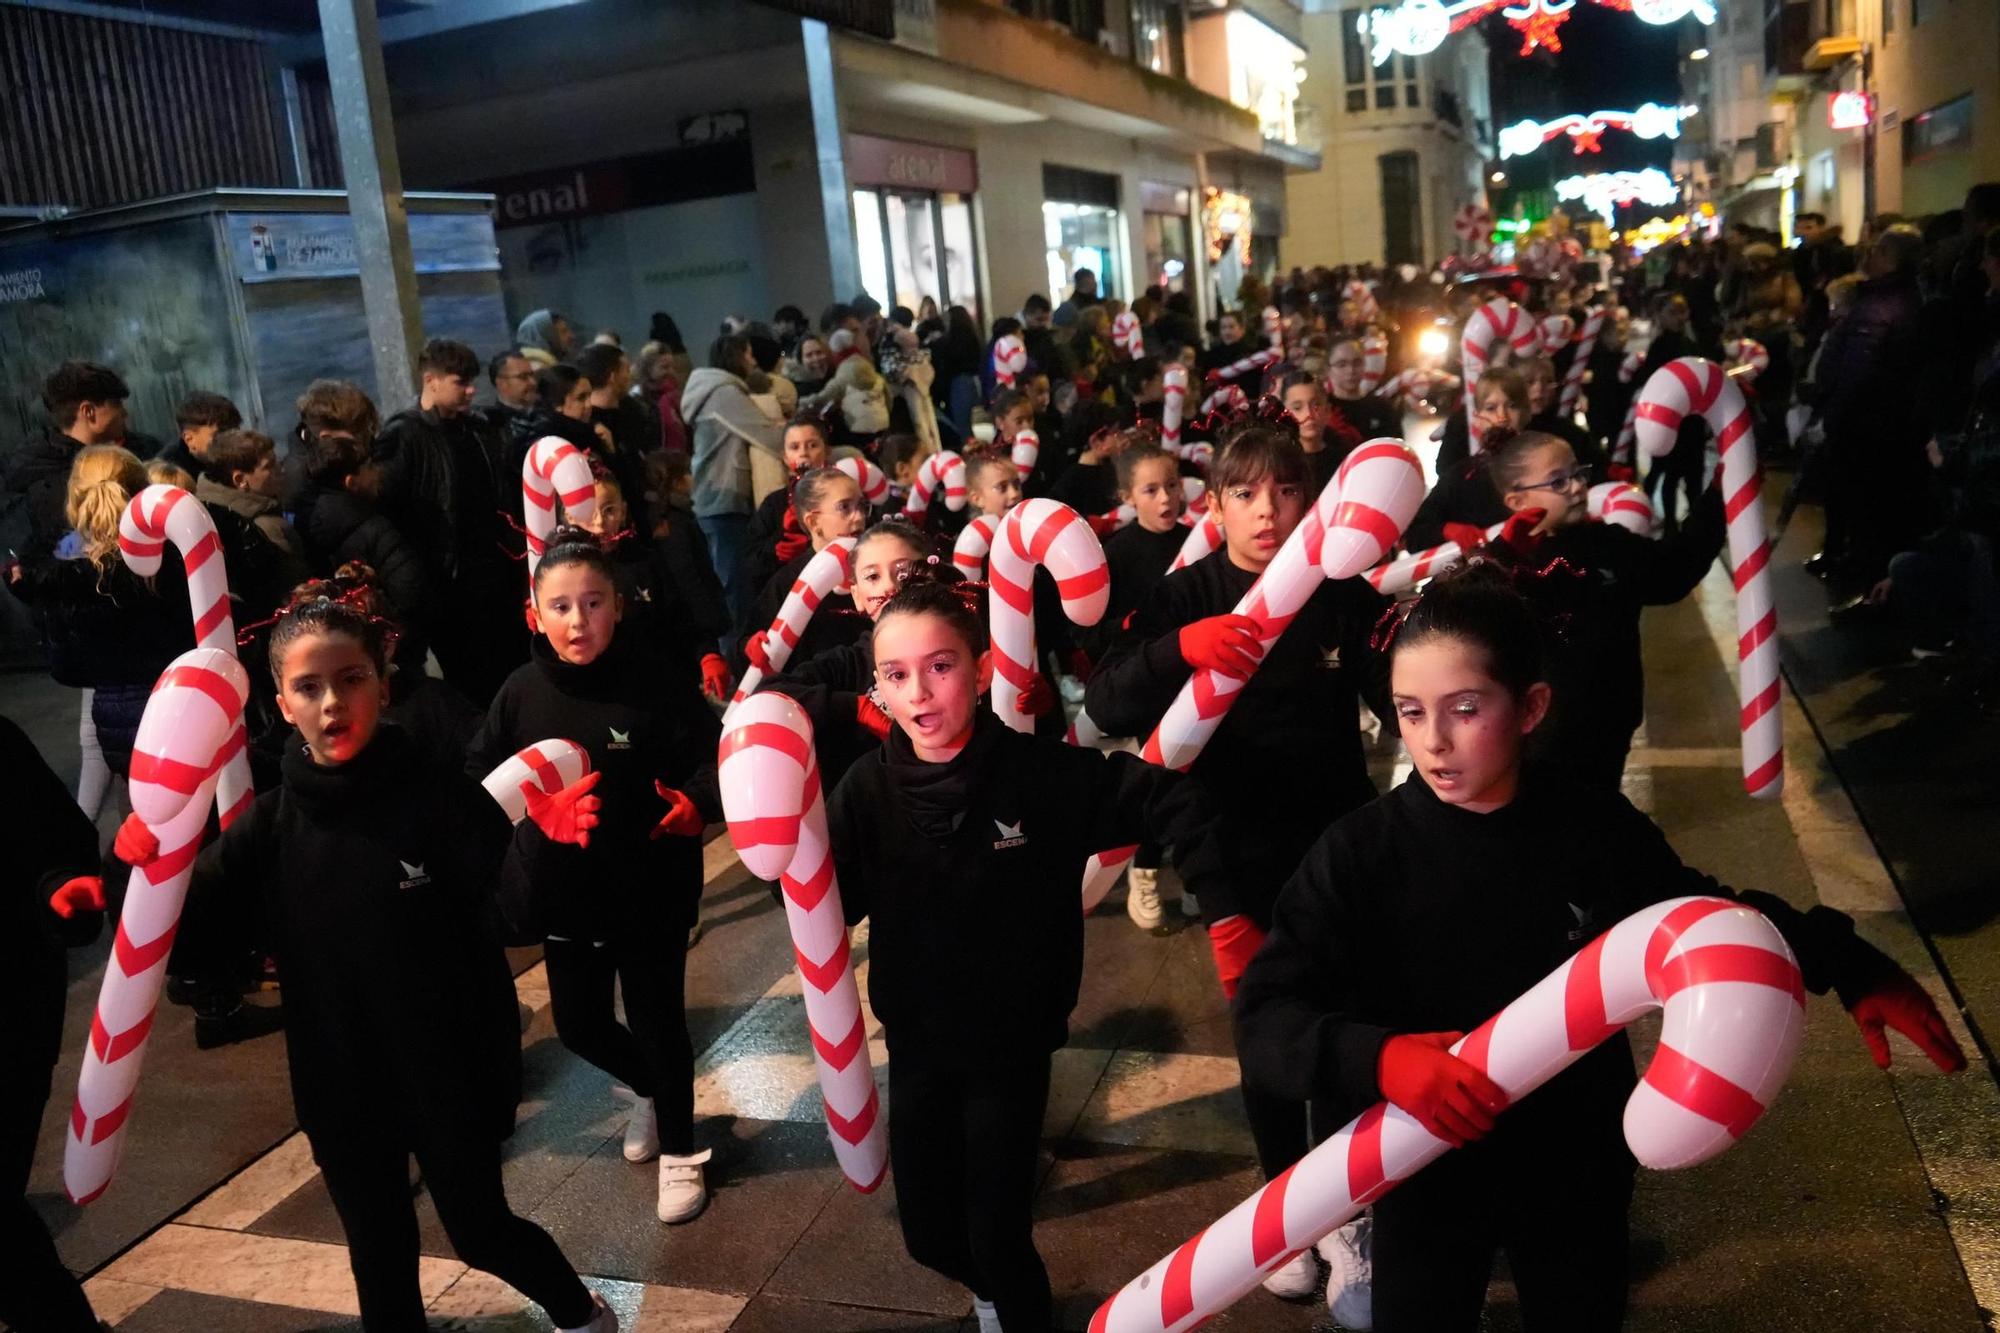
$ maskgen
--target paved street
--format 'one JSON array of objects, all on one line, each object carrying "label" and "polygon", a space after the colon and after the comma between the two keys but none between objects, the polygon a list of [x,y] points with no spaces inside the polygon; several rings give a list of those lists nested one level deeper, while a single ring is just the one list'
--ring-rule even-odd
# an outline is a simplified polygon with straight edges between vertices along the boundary
[{"label": "paved street", "polygon": [[[508,1151],[507,1186],[515,1207],[542,1223],[634,1328],[676,1331],[970,1329],[968,1296],[904,1259],[895,1226],[895,1180],[867,1198],[841,1183],[825,1139],[782,915],[720,837],[709,844],[706,934],[689,959],[688,1003],[699,1061],[698,1137],[713,1149],[711,1207],[696,1223],[668,1230],[652,1220],[653,1171],[619,1156],[624,1106],[605,1078],[556,1043],[534,953],[518,953],[520,998],[537,1013],[524,1038],[529,1089]],[[1979,1330],[2000,1302],[2000,1097],[1983,1057],[1961,1079],[1945,1080],[1900,1042],[1894,1073],[1877,1072],[1835,1000],[1812,1000],[1806,1047],[1786,1094],[1752,1136],[1718,1161],[1682,1174],[1643,1176],[1636,1212],[1632,1330]],[[284,1331],[358,1326],[339,1226],[291,1117],[280,1037],[197,1053],[187,1010],[162,1008],[124,1161],[114,1188],[85,1210],[61,1199],[61,1128],[75,1057],[61,1068],[34,1180],[36,1199],[103,1316],[120,1330]],[[1109,1292],[1256,1187],[1222,1004],[1200,930],[1173,925],[1148,937],[1131,926],[1115,899],[1088,922],[1085,991],[1055,1073],[1037,1225],[1065,1328],[1079,1328]],[[1783,803],[1753,804],[1740,795],[1731,676],[1734,631],[1726,578],[1717,570],[1697,597],[1648,618],[1649,720],[1626,783],[1690,861],[1729,882],[1855,911],[1865,934],[1945,996],[1937,965],[1799,704],[1786,696],[1787,786]],[[423,1200],[424,1285],[439,1323],[498,1332],[548,1327],[506,1287],[457,1263]],[[74,770],[74,699],[37,676],[0,677],[0,709],[24,723],[66,776]],[[1210,1327],[1232,1330],[1331,1328],[1319,1303],[1288,1305],[1258,1291]],[[79,1046],[98,981],[103,949],[76,964],[67,1045]],[[1503,1274],[1494,1287],[1488,1327],[1519,1326]],[[1959,922],[1941,948],[1948,963],[1980,941]],[[1396,777],[1393,745],[1376,747],[1379,778]]]}]

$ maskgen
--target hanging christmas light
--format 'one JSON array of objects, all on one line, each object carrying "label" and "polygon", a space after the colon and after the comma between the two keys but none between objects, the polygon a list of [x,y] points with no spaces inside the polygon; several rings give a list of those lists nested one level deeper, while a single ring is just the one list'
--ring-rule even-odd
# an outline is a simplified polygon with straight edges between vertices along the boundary
[{"label": "hanging christmas light", "polygon": [[1573,114],[1540,122],[1528,118],[1499,130],[1499,154],[1502,159],[1532,154],[1549,141],[1566,134],[1572,141],[1572,153],[1601,152],[1600,136],[1608,129],[1623,130],[1643,139],[1679,138],[1681,123],[1699,110],[1693,106],[1665,107],[1649,102],[1632,111],[1601,110],[1584,115]]},{"label": "hanging christmas light", "polygon": [[[1361,35],[1371,41],[1371,59],[1379,67],[1397,54],[1416,56],[1433,51],[1451,34],[1497,12],[1523,36],[1522,56],[1542,46],[1555,53],[1562,49],[1559,30],[1579,0],[1403,0],[1392,8],[1379,8],[1362,13],[1356,21]],[[1717,17],[1714,0],[1592,0],[1602,6],[1627,12],[1653,25],[1667,25],[1691,15],[1704,24],[1713,24]]]},{"label": "hanging christmas light", "polygon": [[1555,189],[1557,198],[1562,201],[1579,200],[1588,208],[1603,216],[1608,226],[1615,225],[1615,209],[1618,205],[1635,202],[1656,207],[1671,207],[1679,202],[1680,190],[1671,177],[1657,168],[1648,167],[1643,170],[1585,174],[1568,177],[1556,182]]}]

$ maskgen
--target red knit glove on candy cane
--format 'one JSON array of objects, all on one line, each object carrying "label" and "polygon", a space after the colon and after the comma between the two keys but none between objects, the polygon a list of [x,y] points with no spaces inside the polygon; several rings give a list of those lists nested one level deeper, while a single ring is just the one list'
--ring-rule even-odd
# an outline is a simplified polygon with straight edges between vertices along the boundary
[{"label": "red knit glove on candy cane", "polygon": [[1023,716],[1038,717],[1048,713],[1055,705],[1055,696],[1045,675],[1036,674],[1026,689],[1020,692],[1017,699],[1017,709]]},{"label": "red knit glove on candy cane", "polygon": [[1442,525],[1443,535],[1446,541],[1457,544],[1463,552],[1469,553],[1486,543],[1486,534],[1484,529],[1472,524],[1449,522]]},{"label": "red knit glove on candy cane", "polygon": [[1607,481],[1631,483],[1636,480],[1636,473],[1632,467],[1621,463],[1610,463],[1605,466],[1605,477]]},{"label": "red knit glove on candy cane", "polygon": [[864,729],[882,740],[886,740],[893,724],[891,720],[869,695],[862,695],[857,698],[855,714],[857,723]]},{"label": "red knit glove on candy cane", "polygon": [[1928,993],[1908,974],[1899,972],[1856,1000],[1848,1010],[1860,1028],[1875,1063],[1886,1070],[1890,1065],[1890,1050],[1883,1030],[1887,1026],[1909,1038],[1944,1072],[1957,1072],[1966,1067],[1966,1057]]},{"label": "red knit glove on candy cane", "polygon": [[1190,667],[1215,671],[1244,679],[1252,674],[1264,650],[1258,639],[1258,623],[1248,616],[1233,613],[1211,617],[1193,622],[1181,628],[1178,634],[1178,644],[1181,656]]},{"label": "red knit glove on candy cane", "polygon": [[757,630],[746,639],[743,646],[746,659],[761,672],[769,674],[772,670],[767,647],[769,630]]},{"label": "red knit glove on candy cane", "polygon": [[1519,511],[1509,518],[1494,541],[1495,545],[1505,547],[1519,558],[1530,558],[1542,542],[1542,535],[1535,533],[1534,528],[1546,517],[1547,511],[1542,508],[1532,508]]},{"label": "red knit glove on candy cane", "polygon": [[588,848],[589,830],[598,824],[602,799],[590,793],[602,777],[601,771],[594,771],[553,795],[546,794],[532,782],[522,782],[521,788],[527,804],[527,817],[552,841]]},{"label": "red knit glove on candy cane", "polygon": [[703,692],[706,697],[718,701],[727,699],[733,687],[733,681],[724,658],[714,653],[707,653],[700,660],[700,672]]},{"label": "red knit glove on candy cane", "polygon": [[157,837],[135,812],[128,814],[118,829],[113,846],[114,855],[122,862],[135,867],[142,867],[151,863],[158,857],[160,849]]},{"label": "red knit glove on candy cane", "polygon": [[1208,928],[1208,935],[1224,997],[1233,1000],[1241,976],[1264,941],[1265,934],[1248,916],[1232,915],[1211,923]]},{"label": "red knit glove on candy cane", "polygon": [[1430,1133],[1457,1148],[1492,1131],[1495,1116],[1509,1105],[1505,1092],[1481,1071],[1450,1053],[1448,1048],[1465,1034],[1457,1032],[1394,1035],[1384,1043],[1378,1056],[1377,1077],[1382,1097],[1414,1117]]},{"label": "red knit glove on candy cane", "polygon": [[102,912],[107,908],[101,878],[94,876],[80,876],[66,881],[54,891],[48,901],[49,908],[60,918],[70,921],[78,912]]},{"label": "red knit glove on candy cane", "polygon": [[701,835],[706,826],[694,803],[685,793],[667,786],[664,782],[655,780],[655,792],[668,804],[668,810],[648,835],[650,839],[657,839],[663,836],[694,837]]}]

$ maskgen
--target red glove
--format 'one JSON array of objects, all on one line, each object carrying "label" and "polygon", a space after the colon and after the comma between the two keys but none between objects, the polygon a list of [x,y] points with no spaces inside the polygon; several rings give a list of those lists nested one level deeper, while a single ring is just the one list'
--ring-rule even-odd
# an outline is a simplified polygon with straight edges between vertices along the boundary
[{"label": "red glove", "polygon": [[133,867],[143,867],[153,862],[159,856],[160,848],[157,837],[136,813],[129,813],[118,829],[113,846],[114,855],[120,860]]},{"label": "red glove", "polygon": [[1943,1072],[1957,1072],[1965,1068],[1967,1059],[1928,993],[1908,974],[1899,972],[1853,1003],[1849,1010],[1861,1031],[1877,1066],[1885,1069],[1890,1066],[1890,1049],[1883,1031],[1886,1025],[1912,1040]]},{"label": "red glove", "polygon": [[776,554],[780,563],[787,563],[807,548],[809,544],[809,537],[799,525],[795,508],[788,508],[776,547]]},{"label": "red glove", "polygon": [[657,839],[663,836],[698,837],[704,832],[706,825],[693,802],[685,793],[667,786],[664,782],[655,780],[655,792],[667,802],[668,810],[648,835],[650,839]]},{"label": "red glove", "polygon": [[733,688],[733,681],[724,658],[714,653],[703,654],[700,663],[700,670],[703,692],[706,697],[719,702],[727,699]]},{"label": "red glove", "polygon": [[527,816],[552,841],[583,847],[588,847],[590,829],[598,824],[602,799],[590,793],[602,777],[602,772],[594,771],[553,795],[546,794],[532,782],[523,782],[520,787],[527,801]]},{"label": "red glove", "polygon": [[1233,613],[1211,617],[1193,622],[1181,628],[1178,634],[1178,645],[1183,660],[1193,668],[1217,671],[1240,678],[1247,678],[1252,674],[1264,648],[1258,638],[1258,624],[1252,617]]},{"label": "red glove", "polygon": [[1045,676],[1038,673],[1032,679],[1028,687],[1018,695],[1016,707],[1023,716],[1038,717],[1048,713],[1055,705],[1055,696]]},{"label": "red glove", "polygon": [[861,727],[875,735],[878,739],[886,740],[892,727],[892,721],[874,701],[870,696],[864,694],[857,698],[856,709],[856,721]]},{"label": "red glove", "polygon": [[1465,1034],[1458,1032],[1392,1035],[1383,1045],[1378,1056],[1377,1079],[1384,1098],[1417,1119],[1428,1132],[1458,1148],[1491,1132],[1495,1116],[1509,1105],[1505,1092],[1481,1071],[1450,1053],[1448,1048]]},{"label": "red glove", "polygon": [[1531,508],[1517,512],[1508,519],[1495,540],[1495,544],[1509,549],[1516,557],[1531,557],[1541,543],[1543,535],[1535,533],[1534,529],[1546,517],[1547,511],[1541,508]]},{"label": "red glove", "polygon": [[1234,1000],[1239,979],[1265,939],[1265,933],[1246,915],[1230,915],[1209,925],[1208,935],[1224,997]]},{"label": "red glove", "polygon": [[767,674],[771,673],[773,669],[769,658],[767,644],[769,630],[758,630],[747,638],[743,646],[747,660],[761,672]]},{"label": "red glove", "polygon": [[1605,466],[1605,478],[1609,481],[1632,483],[1636,480],[1635,470],[1629,465],[1617,463],[1610,463]]},{"label": "red glove", "polygon": [[1463,552],[1469,553],[1486,544],[1486,530],[1475,525],[1463,523],[1448,522],[1443,525],[1443,534],[1446,541],[1457,544]]},{"label": "red glove", "polygon": [[81,876],[67,880],[55,890],[48,901],[49,908],[60,918],[70,921],[78,912],[102,912],[107,908],[101,878],[94,876]]}]

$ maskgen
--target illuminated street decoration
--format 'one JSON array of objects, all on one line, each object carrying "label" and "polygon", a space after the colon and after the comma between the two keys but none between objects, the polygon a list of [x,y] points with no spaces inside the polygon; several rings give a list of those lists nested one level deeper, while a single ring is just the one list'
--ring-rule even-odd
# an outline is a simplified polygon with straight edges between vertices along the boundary
[{"label": "illuminated street decoration", "polygon": [[1649,102],[1632,111],[1601,110],[1585,115],[1572,114],[1541,123],[1528,118],[1499,130],[1499,154],[1502,159],[1529,155],[1549,141],[1565,134],[1572,139],[1572,153],[1601,152],[1600,136],[1609,128],[1627,131],[1642,139],[1678,138],[1682,121],[1698,112],[1695,106],[1666,107]]},{"label": "illuminated street decoration", "polygon": [[1586,207],[1604,217],[1608,225],[1615,225],[1614,213],[1617,206],[1634,202],[1656,207],[1671,207],[1679,203],[1680,189],[1664,171],[1650,167],[1636,172],[1626,171],[1571,176],[1556,182],[1556,197],[1561,201],[1578,200]]},{"label": "illuminated street decoration", "polygon": [[[1523,35],[1522,56],[1542,46],[1555,53],[1562,49],[1559,30],[1579,0],[1403,0],[1392,8],[1379,8],[1363,13],[1358,20],[1360,35],[1372,41],[1371,58],[1377,67],[1398,54],[1417,56],[1436,50],[1445,37],[1497,12]],[[1713,0],[1592,0],[1598,5],[1631,13],[1650,24],[1667,25],[1691,15],[1703,24],[1713,24],[1718,18]]]}]

